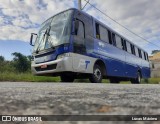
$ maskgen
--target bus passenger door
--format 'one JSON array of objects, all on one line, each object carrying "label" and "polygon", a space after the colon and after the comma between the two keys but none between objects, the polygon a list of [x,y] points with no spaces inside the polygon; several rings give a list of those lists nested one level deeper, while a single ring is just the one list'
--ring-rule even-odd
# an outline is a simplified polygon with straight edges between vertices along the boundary
[{"label": "bus passenger door", "polygon": [[84,24],[81,20],[77,19],[76,21],[75,19],[75,34],[73,40],[73,53],[74,51],[73,58],[73,69],[78,72],[84,72],[86,69],[86,61],[87,61],[85,56],[82,56],[86,54],[85,39],[85,33]]}]

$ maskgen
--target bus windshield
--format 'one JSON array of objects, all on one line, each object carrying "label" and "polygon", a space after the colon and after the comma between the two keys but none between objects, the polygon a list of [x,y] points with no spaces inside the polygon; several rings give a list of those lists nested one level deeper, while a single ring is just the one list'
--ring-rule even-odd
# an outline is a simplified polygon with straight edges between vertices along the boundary
[{"label": "bus windshield", "polygon": [[71,32],[71,16],[73,12],[73,10],[70,10],[63,12],[55,16],[54,16],[43,23],[37,35],[37,37],[35,43],[33,52],[39,51],[51,48],[57,46],[61,45],[62,44],[69,43],[69,39]]}]

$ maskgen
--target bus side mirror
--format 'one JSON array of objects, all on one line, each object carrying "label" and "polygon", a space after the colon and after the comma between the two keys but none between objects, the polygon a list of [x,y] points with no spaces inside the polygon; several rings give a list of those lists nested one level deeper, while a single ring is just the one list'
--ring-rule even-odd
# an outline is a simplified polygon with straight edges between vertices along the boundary
[{"label": "bus side mirror", "polygon": [[37,34],[33,33],[31,33],[30,41],[30,45],[33,46],[34,46],[33,40],[33,38],[35,42],[35,37],[34,36],[38,37],[37,36]]},{"label": "bus side mirror", "polygon": [[79,22],[78,20],[75,20],[74,27],[75,27],[74,32],[75,36],[76,35],[78,34]]}]

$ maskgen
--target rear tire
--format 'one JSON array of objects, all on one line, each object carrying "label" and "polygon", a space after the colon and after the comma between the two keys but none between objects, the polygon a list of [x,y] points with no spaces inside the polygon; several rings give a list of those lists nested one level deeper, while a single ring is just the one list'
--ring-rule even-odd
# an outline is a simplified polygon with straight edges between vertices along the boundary
[{"label": "rear tire", "polygon": [[102,81],[103,75],[102,70],[99,65],[95,65],[93,70],[93,74],[91,75],[89,79],[91,81],[89,82],[96,83],[101,83]]},{"label": "rear tire", "polygon": [[74,80],[74,75],[70,73],[64,73],[66,74],[61,74],[60,79],[61,77],[61,82],[73,82]]},{"label": "rear tire", "polygon": [[141,75],[139,71],[137,74],[137,77],[136,78],[131,80],[131,83],[134,84],[140,84],[141,82]]}]

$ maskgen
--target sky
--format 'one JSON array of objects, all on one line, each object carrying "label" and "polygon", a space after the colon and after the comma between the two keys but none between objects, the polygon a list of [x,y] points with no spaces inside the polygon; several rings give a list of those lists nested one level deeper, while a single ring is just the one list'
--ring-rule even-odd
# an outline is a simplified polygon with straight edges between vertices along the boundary
[{"label": "sky", "polygon": [[[30,36],[31,33],[37,33],[42,22],[43,22],[50,17],[57,13],[69,8],[77,8],[78,0],[0,0],[0,55],[2,55],[8,60],[12,59],[11,53],[16,52],[20,52],[26,55],[30,55],[32,48],[29,44]],[[143,48],[151,54],[151,50],[160,49],[160,9],[159,11],[160,4],[160,0],[90,0],[90,3],[98,8],[115,20],[137,34],[146,39],[151,43],[149,43],[141,39],[120,26],[114,22],[110,19],[103,15],[88,4],[83,11],[84,11],[103,22],[107,25],[126,37],[133,42]],[[82,7],[85,3],[85,0],[82,0]],[[156,44],[157,46],[150,44],[152,43]]]}]

